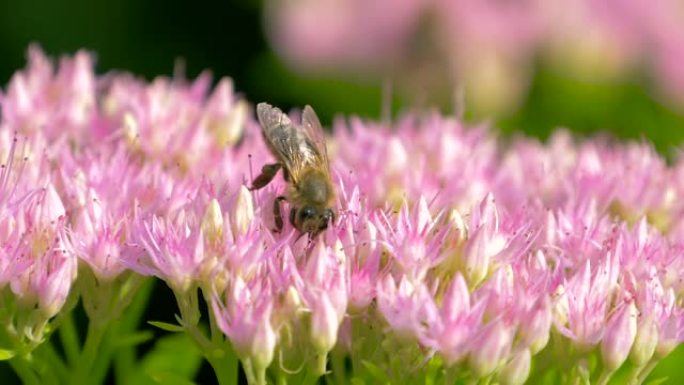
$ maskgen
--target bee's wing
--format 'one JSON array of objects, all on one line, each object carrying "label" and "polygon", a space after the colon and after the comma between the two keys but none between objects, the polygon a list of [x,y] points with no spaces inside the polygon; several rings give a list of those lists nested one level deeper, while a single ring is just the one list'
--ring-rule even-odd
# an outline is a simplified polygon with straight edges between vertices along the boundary
[{"label": "bee's wing", "polygon": [[262,128],[263,135],[265,138],[270,149],[287,170],[293,183],[296,185],[302,172],[308,167],[319,167],[324,165],[327,172],[327,165],[324,157],[318,149],[314,141],[305,130],[293,125],[290,119],[278,108],[265,103],[261,103],[257,105],[257,115]]},{"label": "bee's wing", "polygon": [[320,122],[315,112],[311,106],[306,105],[303,111],[302,118],[302,125],[309,139],[314,145],[321,158],[322,162],[325,167],[325,171],[329,173],[329,162],[325,140],[325,136]]}]

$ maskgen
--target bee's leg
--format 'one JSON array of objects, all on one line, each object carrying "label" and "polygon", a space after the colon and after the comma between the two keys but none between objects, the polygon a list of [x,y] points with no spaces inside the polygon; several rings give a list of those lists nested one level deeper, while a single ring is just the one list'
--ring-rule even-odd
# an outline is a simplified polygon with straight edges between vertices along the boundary
[{"label": "bee's leg", "polygon": [[267,164],[263,166],[261,172],[252,183],[252,184],[249,190],[257,190],[267,185],[275,176],[282,166],[281,163],[275,163],[271,164]]},{"label": "bee's leg", "polygon": [[282,201],[286,200],[286,197],[282,196],[278,196],[274,201],[273,206],[273,213],[276,226],[276,231],[278,232],[282,231],[283,226],[283,222],[282,217],[280,205]]}]

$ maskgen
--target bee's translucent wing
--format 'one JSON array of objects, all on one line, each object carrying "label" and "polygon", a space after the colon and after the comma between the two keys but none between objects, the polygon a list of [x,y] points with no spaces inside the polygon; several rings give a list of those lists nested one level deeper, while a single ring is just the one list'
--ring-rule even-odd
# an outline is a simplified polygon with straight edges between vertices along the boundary
[{"label": "bee's translucent wing", "polygon": [[324,132],[321,123],[312,107],[308,105],[306,105],[303,111],[302,118],[302,125],[309,139],[314,145],[317,151],[320,155],[325,166],[327,172],[329,167],[329,162]]},{"label": "bee's translucent wing", "polygon": [[262,130],[263,135],[270,150],[274,154],[287,170],[293,183],[297,183],[302,172],[308,167],[315,167],[321,165],[324,161],[323,155],[318,150],[313,140],[309,138],[309,134],[297,126],[293,125],[289,117],[278,108],[265,103],[261,103],[257,105],[257,114]]},{"label": "bee's translucent wing", "polygon": [[267,103],[259,103],[257,106],[257,116],[261,126],[265,133],[275,128],[280,125],[292,125],[291,121],[287,115],[282,112],[278,107],[274,107]]}]

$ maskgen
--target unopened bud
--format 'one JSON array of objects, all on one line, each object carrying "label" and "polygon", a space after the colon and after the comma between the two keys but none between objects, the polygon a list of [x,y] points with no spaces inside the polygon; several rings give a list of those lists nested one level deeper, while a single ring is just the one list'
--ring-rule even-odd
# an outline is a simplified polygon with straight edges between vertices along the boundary
[{"label": "unopened bud", "polygon": [[224,224],[223,217],[220,205],[216,199],[212,199],[207,206],[202,222],[202,231],[206,241],[211,244],[215,244],[221,242],[223,239],[223,230]]},{"label": "unopened bud", "polygon": [[333,348],[337,340],[337,336],[340,322],[337,314],[327,294],[322,294],[316,301],[316,306],[312,309],[311,322],[311,333],[312,343],[317,352],[322,353],[327,353]]},{"label": "unopened bud", "polygon": [[127,112],[123,115],[122,122],[122,129],[125,140],[127,144],[134,148],[139,146],[138,138],[139,140],[139,128],[138,123],[134,116],[131,113]]},{"label": "unopened bud", "polygon": [[644,317],[638,325],[636,337],[630,353],[630,359],[636,367],[641,367],[647,364],[651,359],[658,343],[658,328],[653,315],[649,315]]},{"label": "unopened bud", "polygon": [[254,218],[254,211],[252,197],[248,189],[243,185],[240,189],[233,205],[232,217],[231,224],[234,237],[245,234],[249,228]]},{"label": "unopened bud", "polygon": [[604,365],[608,371],[612,372],[618,369],[624,362],[629,354],[635,339],[637,331],[636,307],[632,301],[630,304],[622,308],[618,313],[613,315],[609,321],[606,329],[606,333],[601,344],[601,351]]},{"label": "unopened bud", "polygon": [[448,218],[448,222],[452,225],[454,231],[456,232],[455,237],[458,243],[464,241],[468,236],[468,230],[466,225],[461,214],[458,210],[454,209],[450,211]]},{"label": "unopened bud", "polygon": [[489,271],[490,260],[490,256],[487,250],[487,244],[488,240],[485,234],[484,228],[480,227],[466,244],[464,256],[464,275],[471,287],[475,287],[485,279]]},{"label": "unopened bud", "polygon": [[533,309],[528,313],[527,317],[521,325],[520,328],[520,333],[524,341],[528,344],[531,354],[535,354],[542,350],[547,344],[549,340],[552,321],[552,316],[550,304],[548,298],[541,298],[537,303]]},{"label": "unopened bud", "polygon": [[270,311],[258,319],[258,324],[252,343],[251,359],[254,366],[255,371],[263,371],[267,369],[274,357],[274,351],[276,344],[276,335],[270,321]]},{"label": "unopened bud", "polygon": [[513,356],[512,360],[506,364],[499,376],[500,385],[523,385],[529,376],[531,361],[531,354],[528,349],[524,349]]},{"label": "unopened bud", "polygon": [[505,357],[510,346],[511,338],[511,334],[508,329],[501,324],[501,322],[495,322],[497,323],[488,328],[477,347],[471,351],[469,358],[470,367],[477,378],[481,378],[485,377],[494,371]]}]

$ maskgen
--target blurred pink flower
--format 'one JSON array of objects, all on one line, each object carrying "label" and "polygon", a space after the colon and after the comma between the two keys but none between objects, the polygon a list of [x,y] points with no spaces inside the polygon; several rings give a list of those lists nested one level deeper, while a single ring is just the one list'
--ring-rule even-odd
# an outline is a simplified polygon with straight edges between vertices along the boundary
[{"label": "blurred pink flower", "polygon": [[678,64],[684,51],[684,12],[678,0],[665,0],[653,4],[638,0],[584,0],[568,2],[547,2],[539,0],[494,1],[490,0],[434,0],[368,1],[352,0],[298,1],[270,0],[265,12],[267,34],[275,48],[290,65],[303,72],[335,72],[348,75],[381,74],[394,80],[408,99],[450,98],[454,89],[464,88],[469,108],[477,112],[503,113],[512,111],[526,94],[535,62],[540,56],[564,72],[592,80],[598,78],[619,79],[639,67],[652,74],[656,84],[668,96],[676,96],[679,101],[684,100],[684,72]]}]

